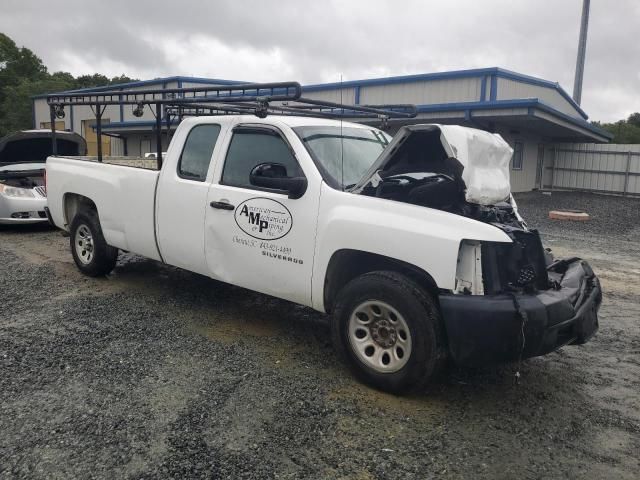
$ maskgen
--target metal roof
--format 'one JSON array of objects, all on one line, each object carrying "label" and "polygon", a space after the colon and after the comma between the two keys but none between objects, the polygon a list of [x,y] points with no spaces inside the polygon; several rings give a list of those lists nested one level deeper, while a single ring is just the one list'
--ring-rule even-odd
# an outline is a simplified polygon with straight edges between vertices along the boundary
[{"label": "metal roof", "polygon": [[537,85],[553,89],[557,91],[587,120],[588,116],[564,89],[558,83],[496,67],[489,68],[469,69],[463,70],[388,77],[340,82],[308,85],[303,87],[304,92],[322,91],[341,88],[357,87],[379,85],[390,85],[420,81],[439,80],[445,80],[474,77],[485,77],[506,78],[516,80],[526,84]]},{"label": "metal roof", "polygon": [[[504,120],[511,115],[521,120],[539,120],[544,118],[553,118],[554,122],[548,126],[563,124],[565,129],[572,128],[578,133],[599,141],[607,141],[613,137],[610,133],[589,123],[587,114],[558,83],[496,67],[399,76],[307,85],[302,87],[302,93],[326,95],[346,89],[352,89],[353,104],[359,104],[361,93],[367,91],[367,87],[397,87],[414,83],[444,80],[474,79],[480,83],[480,95],[475,101],[425,103],[417,105],[418,111],[429,116],[429,121],[441,121],[435,114],[442,114],[441,119],[456,112],[462,112],[462,117],[471,123],[475,115],[487,121],[492,114],[500,114]],[[96,92],[134,88],[142,86],[159,85],[175,82],[180,86],[185,83],[229,85],[247,83],[241,81],[182,76],[172,76],[143,81],[132,82],[72,91],[75,92]],[[499,81],[504,82],[513,81],[519,84],[532,86],[532,92],[541,94],[524,98],[515,95],[509,99],[499,98],[498,90]],[[122,121],[110,125],[117,128],[142,127],[141,123]],[[554,98],[560,106],[551,104],[539,96],[552,95],[546,92],[557,92]],[[522,113],[516,114],[516,109]]]}]

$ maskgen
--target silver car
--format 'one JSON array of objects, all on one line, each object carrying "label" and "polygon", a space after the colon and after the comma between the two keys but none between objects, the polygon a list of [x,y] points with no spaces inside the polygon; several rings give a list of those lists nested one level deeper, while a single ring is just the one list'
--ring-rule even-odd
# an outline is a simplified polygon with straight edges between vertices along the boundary
[{"label": "silver car", "polygon": [[[47,156],[51,155],[52,149],[51,131],[45,129],[14,132],[0,139],[0,224],[38,223],[47,221],[46,208],[45,163]],[[58,153],[68,155],[85,155],[87,148],[85,140],[75,132],[59,131],[57,135],[57,143]]]},{"label": "silver car", "polygon": [[46,204],[46,192],[44,176],[45,172],[45,163],[22,163],[18,164],[0,166],[0,224],[33,223],[48,221],[45,210]]}]

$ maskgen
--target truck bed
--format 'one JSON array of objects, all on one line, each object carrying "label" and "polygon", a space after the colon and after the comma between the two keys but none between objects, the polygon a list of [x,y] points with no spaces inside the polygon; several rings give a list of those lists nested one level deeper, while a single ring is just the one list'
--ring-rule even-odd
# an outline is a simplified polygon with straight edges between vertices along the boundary
[{"label": "truck bed", "polygon": [[46,165],[49,207],[53,221],[59,227],[69,231],[66,211],[74,198],[79,195],[92,201],[96,206],[105,238],[109,245],[159,260],[160,256],[157,248],[155,230],[155,192],[159,171],[155,169],[156,160],[131,157],[104,157],[103,162],[99,164],[96,157],[58,157],[47,157]]}]

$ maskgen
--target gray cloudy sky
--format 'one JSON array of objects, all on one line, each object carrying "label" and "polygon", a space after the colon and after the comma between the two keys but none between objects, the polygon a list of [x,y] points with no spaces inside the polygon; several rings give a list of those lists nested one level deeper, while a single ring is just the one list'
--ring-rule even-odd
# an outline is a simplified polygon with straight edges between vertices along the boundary
[{"label": "gray cloudy sky", "polygon": [[[123,74],[143,79],[175,75],[187,75],[256,81],[297,80],[305,84],[344,80],[483,67],[497,66],[559,82],[570,94],[572,90],[582,0],[341,0],[240,0],[196,1],[180,0],[169,2],[139,0],[63,1],[2,0],[0,7],[0,30],[39,55],[51,71],[64,70],[76,75],[99,72],[110,76]],[[592,0],[582,105],[593,120],[610,121],[620,119],[640,109],[640,0]]]}]

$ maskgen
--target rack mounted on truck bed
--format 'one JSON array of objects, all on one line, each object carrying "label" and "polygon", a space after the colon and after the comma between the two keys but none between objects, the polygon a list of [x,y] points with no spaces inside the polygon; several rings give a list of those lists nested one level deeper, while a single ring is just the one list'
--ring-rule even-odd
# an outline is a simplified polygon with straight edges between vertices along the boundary
[{"label": "rack mounted on truck bed", "polygon": [[262,119],[270,114],[283,115],[309,116],[327,118],[348,118],[352,120],[379,120],[384,128],[390,118],[414,118],[417,113],[416,106],[408,104],[386,105],[349,105],[306,98],[302,96],[302,86],[297,82],[276,82],[182,88],[92,92],[86,91],[66,92],[48,95],[47,100],[50,110],[53,150],[53,155],[57,155],[55,119],[65,117],[64,107],[76,105],[90,106],[96,118],[96,128],[98,161],[102,163],[102,115],[107,105],[132,105],[134,116],[141,117],[144,113],[144,109],[147,105],[155,116],[156,150],[158,169],[162,166],[162,130],[163,118],[166,125],[166,134],[169,135],[173,117],[181,121],[184,116],[243,114],[253,114]]}]

